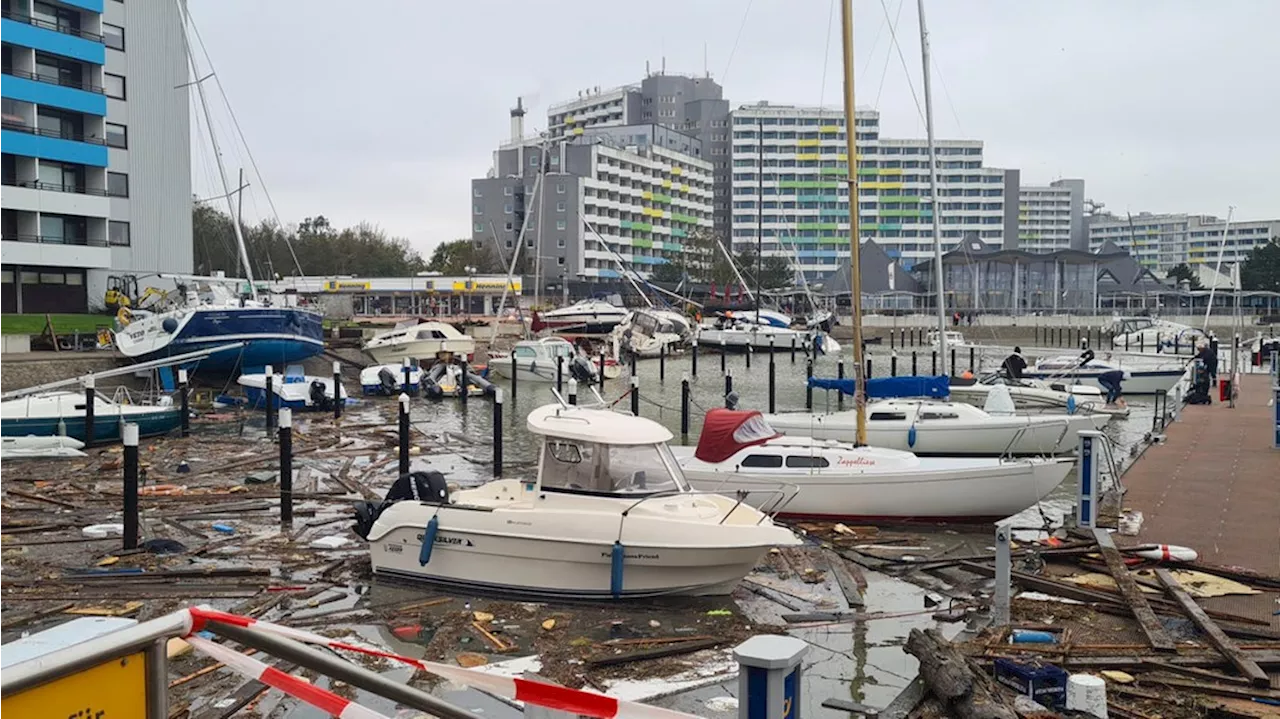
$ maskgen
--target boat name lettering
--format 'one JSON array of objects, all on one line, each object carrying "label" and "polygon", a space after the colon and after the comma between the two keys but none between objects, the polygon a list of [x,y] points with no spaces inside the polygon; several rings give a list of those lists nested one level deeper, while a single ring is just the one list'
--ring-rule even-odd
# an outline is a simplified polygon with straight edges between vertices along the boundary
[{"label": "boat name lettering", "polygon": [[532,522],[528,522],[515,520],[507,520],[507,524],[511,525],[528,526],[532,526]]},{"label": "boat name lettering", "polygon": [[[629,560],[660,560],[660,555],[656,554],[651,554],[635,553],[637,554],[624,553],[624,559]],[[611,557],[611,552],[602,552],[601,556],[605,558]]]},{"label": "boat name lettering", "polygon": [[391,543],[386,544],[386,550],[391,553],[403,553],[403,545],[399,544]]},{"label": "boat name lettering", "polygon": [[847,458],[841,458],[837,460],[837,464],[843,466],[873,466],[877,463],[871,459],[863,457]]},{"label": "boat name lettering", "polygon": [[[448,537],[436,535],[434,542],[438,544],[444,544],[456,546],[474,546],[474,543],[469,539],[458,537]],[[418,533],[415,538],[419,541],[423,541],[424,537],[422,533]]]}]

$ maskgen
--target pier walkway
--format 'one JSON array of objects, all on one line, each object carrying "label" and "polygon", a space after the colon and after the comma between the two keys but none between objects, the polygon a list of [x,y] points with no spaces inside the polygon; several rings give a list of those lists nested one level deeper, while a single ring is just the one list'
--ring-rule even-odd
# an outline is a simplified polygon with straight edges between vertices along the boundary
[{"label": "pier walkway", "polygon": [[1138,541],[1182,545],[1197,549],[1203,562],[1239,566],[1270,574],[1280,573],[1280,450],[1272,449],[1272,418],[1270,376],[1263,374],[1243,375],[1235,409],[1214,399],[1213,405],[1185,406],[1179,420],[1167,426],[1167,443],[1150,447],[1123,477],[1127,490],[1124,507],[1141,511],[1145,518]]}]

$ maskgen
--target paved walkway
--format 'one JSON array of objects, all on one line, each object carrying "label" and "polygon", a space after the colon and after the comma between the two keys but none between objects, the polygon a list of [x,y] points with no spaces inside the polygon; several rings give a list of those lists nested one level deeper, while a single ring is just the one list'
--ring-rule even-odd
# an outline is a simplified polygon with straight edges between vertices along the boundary
[{"label": "paved walkway", "polygon": [[1195,548],[1204,562],[1240,566],[1272,574],[1280,573],[1280,450],[1271,449],[1274,409],[1268,406],[1270,390],[1268,375],[1243,375],[1240,393],[1234,409],[1216,401],[1211,405],[1186,406],[1180,419],[1168,427],[1166,444],[1151,447],[1123,477],[1128,490],[1124,506],[1144,512],[1140,541],[1181,545]]}]

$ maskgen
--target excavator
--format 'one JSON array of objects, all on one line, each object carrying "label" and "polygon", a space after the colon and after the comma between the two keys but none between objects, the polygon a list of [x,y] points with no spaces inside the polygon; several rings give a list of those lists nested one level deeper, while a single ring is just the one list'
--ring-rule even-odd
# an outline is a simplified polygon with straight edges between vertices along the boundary
[{"label": "excavator", "polygon": [[109,310],[117,311],[123,308],[146,309],[166,298],[167,292],[149,286],[139,295],[137,277],[133,275],[127,275],[119,276],[113,275],[108,277],[106,291],[104,297],[104,303]]}]

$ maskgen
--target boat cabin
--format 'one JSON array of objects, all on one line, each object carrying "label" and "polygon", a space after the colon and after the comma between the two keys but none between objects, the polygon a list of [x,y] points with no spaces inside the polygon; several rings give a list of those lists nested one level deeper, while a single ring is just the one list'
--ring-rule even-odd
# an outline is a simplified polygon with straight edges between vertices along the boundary
[{"label": "boat cabin", "polygon": [[554,363],[556,358],[573,358],[578,356],[573,344],[561,337],[548,337],[536,340],[528,340],[517,342],[512,351],[513,355],[519,359]]},{"label": "boat cabin", "polygon": [[[943,333],[947,346],[957,346],[966,344],[966,340],[962,333],[955,331],[946,331]],[[938,332],[935,330],[927,333],[927,344],[938,345]]]},{"label": "boat cabin", "polygon": [[540,407],[529,414],[527,422],[529,431],[541,436],[543,442],[538,471],[540,490],[603,496],[643,497],[647,495],[689,492],[689,485],[666,444],[674,437],[670,431],[653,421],[603,409],[567,407],[556,404]]}]

